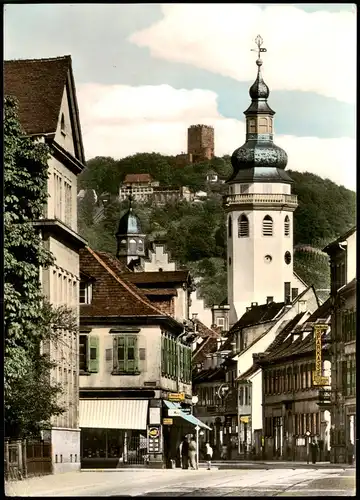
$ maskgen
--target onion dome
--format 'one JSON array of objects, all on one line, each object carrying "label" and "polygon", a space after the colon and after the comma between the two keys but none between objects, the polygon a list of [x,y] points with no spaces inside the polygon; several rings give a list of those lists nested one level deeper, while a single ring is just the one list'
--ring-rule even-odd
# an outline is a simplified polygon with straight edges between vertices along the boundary
[{"label": "onion dome", "polygon": [[129,197],[130,202],[130,206],[127,212],[121,217],[116,235],[123,235],[132,234],[134,235],[139,234],[143,234],[141,224],[139,217],[137,217],[133,211],[132,204],[132,196]]},{"label": "onion dome", "polygon": [[249,107],[244,113],[246,117],[247,125],[246,141],[244,145],[235,150],[231,158],[231,162],[233,167],[233,174],[227,182],[284,182],[288,183],[292,182],[291,178],[284,170],[288,161],[287,153],[281,148],[273,143],[273,116],[275,113],[269,106],[267,102],[270,92],[268,87],[263,79],[261,71],[262,61],[260,58],[260,52],[266,52],[266,49],[262,48],[262,40],[259,35],[256,40],[258,47],[258,58],[256,62],[258,69],[257,78],[250,88],[249,93],[252,101]]}]

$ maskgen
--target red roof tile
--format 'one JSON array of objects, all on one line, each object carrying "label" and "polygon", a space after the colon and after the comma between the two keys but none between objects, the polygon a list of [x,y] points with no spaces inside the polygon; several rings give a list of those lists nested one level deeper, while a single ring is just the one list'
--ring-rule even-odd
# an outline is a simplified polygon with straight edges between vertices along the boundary
[{"label": "red roof tile", "polygon": [[131,283],[117,274],[103,259],[101,255],[88,248],[80,250],[80,265],[81,271],[94,278],[92,298],[91,304],[80,304],[80,315],[96,317],[115,316],[119,317],[124,316],[168,316],[159,309],[153,305],[139,289]]},{"label": "red roof tile", "polygon": [[150,174],[146,173],[142,173],[140,174],[128,174],[125,176],[124,183],[148,183],[152,182],[152,178]]},{"label": "red roof tile", "polygon": [[56,57],[58,58],[27,60],[12,60],[4,62],[4,94],[16,97],[19,103],[19,118],[23,128],[27,134],[40,134],[55,133],[57,126],[64,89],[68,73],[71,68],[71,56]]}]

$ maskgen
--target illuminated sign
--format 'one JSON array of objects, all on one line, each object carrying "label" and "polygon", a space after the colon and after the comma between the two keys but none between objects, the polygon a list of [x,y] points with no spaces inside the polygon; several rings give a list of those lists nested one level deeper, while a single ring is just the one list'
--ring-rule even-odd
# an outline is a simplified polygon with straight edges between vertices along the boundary
[{"label": "illuminated sign", "polygon": [[164,418],[163,421],[163,425],[172,425],[173,423],[173,419],[171,418]]},{"label": "illuminated sign", "polygon": [[321,386],[328,385],[329,381],[328,377],[322,376],[322,334],[327,330],[328,326],[325,324],[318,324],[314,326],[315,351],[315,370],[313,374],[313,385]]}]

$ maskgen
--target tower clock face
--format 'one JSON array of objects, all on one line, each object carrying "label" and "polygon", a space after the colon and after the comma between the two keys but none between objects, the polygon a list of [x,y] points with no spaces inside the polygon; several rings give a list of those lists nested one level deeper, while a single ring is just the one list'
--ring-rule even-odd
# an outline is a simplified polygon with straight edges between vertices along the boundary
[{"label": "tower clock face", "polygon": [[290,264],[291,262],[291,253],[288,251],[286,251],[284,257],[285,262],[286,264]]},{"label": "tower clock face", "polygon": [[272,259],[273,258],[269,255],[266,255],[264,258],[265,263],[269,264],[270,262],[271,264]]}]

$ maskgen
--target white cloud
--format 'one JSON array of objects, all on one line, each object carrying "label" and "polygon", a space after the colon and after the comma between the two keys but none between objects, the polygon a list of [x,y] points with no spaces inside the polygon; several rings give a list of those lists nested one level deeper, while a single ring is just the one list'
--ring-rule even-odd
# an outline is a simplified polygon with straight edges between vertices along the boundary
[{"label": "white cloud", "polygon": [[272,90],[292,90],[311,91],[346,102],[354,103],[356,94],[356,12],[333,12],[319,11],[310,14],[292,5],[270,5],[263,9],[253,4],[167,4],[162,6],[163,18],[148,28],[134,33],[130,36],[129,40],[141,47],[149,47],[151,54],[155,57],[175,62],[185,63],[242,81],[252,81],[256,75],[255,54],[249,50],[254,47],[254,40],[257,34],[261,34],[268,52],[262,57],[264,61],[264,77]]},{"label": "white cloud", "polygon": [[[98,155],[119,158],[140,152],[156,152],[173,155],[186,151],[187,129],[190,125],[200,123],[215,126],[215,155],[220,156],[231,153],[245,142],[245,125],[243,121],[223,117],[217,110],[217,94],[207,90],[178,90],[167,85],[134,87],[126,86],[108,86],[97,84],[78,85],[78,97],[86,157],[90,158]],[[274,141],[287,151],[289,158],[288,168],[300,171],[309,171],[332,180],[349,188],[355,190],[356,186],[355,171],[355,141],[349,138],[323,139],[312,137],[276,136]]]}]

